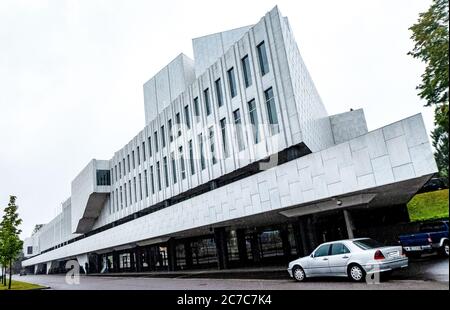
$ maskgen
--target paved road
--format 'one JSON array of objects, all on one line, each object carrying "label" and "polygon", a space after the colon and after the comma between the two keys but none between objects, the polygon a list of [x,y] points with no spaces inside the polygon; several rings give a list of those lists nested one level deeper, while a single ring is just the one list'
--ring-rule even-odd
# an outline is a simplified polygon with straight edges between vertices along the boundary
[{"label": "paved road", "polygon": [[197,290],[263,290],[267,289],[276,290],[339,289],[359,289],[363,290],[393,289],[412,290],[421,289],[442,289],[449,290],[449,260],[440,258],[433,257],[412,261],[408,269],[394,273],[389,280],[383,281],[379,284],[366,284],[352,283],[345,279],[331,278],[312,279],[304,283],[297,283],[287,278],[283,279],[260,280],[256,279],[224,279],[158,278],[124,277],[80,276],[80,285],[70,285],[66,283],[64,275],[32,275],[15,278],[19,280],[48,286],[52,289],[63,290],[164,290],[184,290],[188,289]]}]

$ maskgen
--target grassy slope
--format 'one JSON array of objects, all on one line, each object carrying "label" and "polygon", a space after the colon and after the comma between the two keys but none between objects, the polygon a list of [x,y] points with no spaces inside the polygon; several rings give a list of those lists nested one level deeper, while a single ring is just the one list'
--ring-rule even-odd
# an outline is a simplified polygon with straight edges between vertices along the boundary
[{"label": "grassy slope", "polygon": [[442,218],[449,218],[449,189],[436,191],[424,193],[414,196],[412,200],[408,204],[408,209],[411,221],[419,221]]},{"label": "grassy slope", "polygon": [[[12,280],[11,290],[29,290],[42,288],[43,287],[35,284],[34,284],[23,282]],[[0,290],[7,290],[8,286],[3,286],[0,282]]]}]

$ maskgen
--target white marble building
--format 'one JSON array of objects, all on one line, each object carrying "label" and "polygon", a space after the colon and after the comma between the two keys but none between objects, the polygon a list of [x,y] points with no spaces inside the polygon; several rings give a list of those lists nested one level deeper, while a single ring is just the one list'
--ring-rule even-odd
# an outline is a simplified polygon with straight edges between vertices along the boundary
[{"label": "white marble building", "polygon": [[[109,160],[92,160],[73,181],[71,196],[64,204],[62,213],[24,242],[25,266],[49,271],[59,262],[76,258],[83,266],[87,262],[97,267],[91,270],[98,272],[125,270],[151,270],[151,246],[158,245],[159,264],[173,270],[181,266],[192,266],[192,249],[198,246],[197,236],[211,236],[215,244],[215,260],[220,268],[226,268],[235,256],[249,261],[261,261],[265,248],[256,249],[249,228],[280,227],[278,235],[271,232],[272,239],[281,240],[283,254],[303,253],[317,241],[318,237],[309,238],[314,227],[310,219],[322,214],[344,214],[344,229],[350,237],[357,232],[355,220],[351,216],[352,210],[372,210],[404,205],[437,170],[429,140],[421,115],[412,116],[369,132],[362,109],[329,116],[303,61],[286,17],[275,7],[256,24],[199,38],[193,39],[194,61],[182,53],[144,84],[145,127]],[[326,238],[336,235],[339,228]]]}]

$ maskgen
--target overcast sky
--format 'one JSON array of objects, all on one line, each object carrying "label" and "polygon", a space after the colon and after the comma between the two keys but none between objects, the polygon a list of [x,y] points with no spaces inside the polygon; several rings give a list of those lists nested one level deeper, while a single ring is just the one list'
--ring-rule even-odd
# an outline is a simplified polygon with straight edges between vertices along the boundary
[{"label": "overcast sky", "polygon": [[143,84],[173,58],[182,52],[192,57],[191,38],[255,23],[268,11],[277,4],[284,15],[288,16],[302,55],[330,115],[346,111],[352,108],[364,108],[369,130],[417,113],[423,113],[428,131],[433,127],[432,109],[423,107],[423,101],[419,100],[415,87],[419,82],[424,66],[406,54],[413,46],[408,28],[417,20],[419,13],[427,9],[432,0],[380,0],[372,1],[350,0],[309,1],[289,0],[198,0],[160,1],[90,0],[82,1],[0,0],[0,207],[7,206],[9,194],[17,195],[20,214],[23,219],[22,237],[29,236],[35,224],[48,222],[54,217],[62,202],[70,196],[70,182],[92,158],[108,159],[144,127]]}]

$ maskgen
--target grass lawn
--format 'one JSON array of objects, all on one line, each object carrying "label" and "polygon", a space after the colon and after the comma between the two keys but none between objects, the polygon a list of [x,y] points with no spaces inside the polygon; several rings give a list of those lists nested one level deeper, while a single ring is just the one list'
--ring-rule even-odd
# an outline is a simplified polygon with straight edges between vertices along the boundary
[{"label": "grass lawn", "polygon": [[[31,290],[36,289],[43,288],[42,286],[34,284],[18,281],[12,280],[11,290]],[[0,283],[0,290],[7,290],[8,286],[8,284],[5,286]]]},{"label": "grass lawn", "polygon": [[449,218],[449,189],[430,192],[415,195],[412,200],[408,204],[408,208],[409,214],[411,221],[420,221],[436,219],[445,218]]}]

